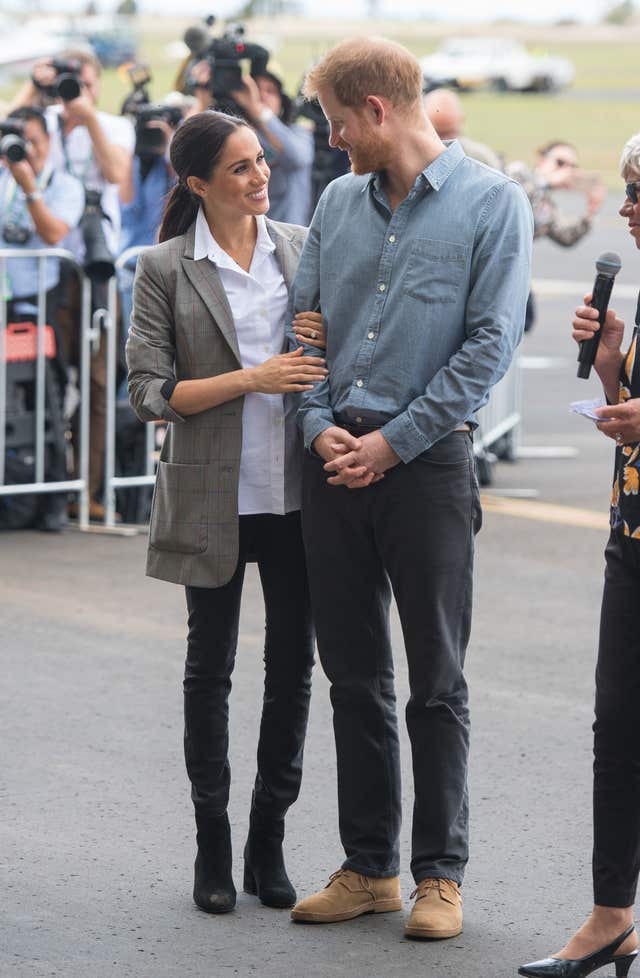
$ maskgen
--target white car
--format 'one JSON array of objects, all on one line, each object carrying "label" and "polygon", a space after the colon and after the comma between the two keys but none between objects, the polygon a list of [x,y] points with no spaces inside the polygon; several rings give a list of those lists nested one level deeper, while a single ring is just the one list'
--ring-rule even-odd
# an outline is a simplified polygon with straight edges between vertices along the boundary
[{"label": "white car", "polygon": [[575,74],[573,66],[567,59],[542,55],[532,54],[520,43],[510,39],[481,37],[477,38],[452,38],[443,43],[435,53],[422,59],[421,64],[426,86],[451,85],[463,89],[471,89],[487,85],[503,91],[555,91],[571,84]]}]

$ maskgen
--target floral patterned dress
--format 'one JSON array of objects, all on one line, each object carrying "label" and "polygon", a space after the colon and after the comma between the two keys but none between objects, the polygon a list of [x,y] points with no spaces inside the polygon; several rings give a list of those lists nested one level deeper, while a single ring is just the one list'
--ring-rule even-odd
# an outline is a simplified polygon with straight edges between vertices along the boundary
[{"label": "floral patterned dress", "polygon": [[[616,447],[615,467],[611,505],[611,527],[627,537],[640,540],[640,442]],[[636,327],[629,350],[623,362],[620,379],[619,404],[633,398],[640,397],[640,356],[637,356],[638,326]]]}]

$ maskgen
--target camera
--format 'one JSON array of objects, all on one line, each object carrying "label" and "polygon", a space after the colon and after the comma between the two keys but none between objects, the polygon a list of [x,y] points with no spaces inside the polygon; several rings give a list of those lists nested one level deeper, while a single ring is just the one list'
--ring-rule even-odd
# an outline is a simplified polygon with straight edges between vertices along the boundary
[{"label": "camera", "polygon": [[0,156],[4,157],[11,163],[16,163],[25,159],[27,155],[26,146],[26,142],[24,138],[24,126],[20,120],[9,120],[0,122]]},{"label": "camera", "polygon": [[135,126],[136,140],[134,152],[136,156],[143,158],[154,157],[165,153],[167,139],[165,133],[159,128],[149,126],[148,123],[155,120],[163,120],[174,130],[182,120],[182,108],[178,106],[173,106],[161,104],[144,104],[138,106],[135,115]]},{"label": "camera", "polygon": [[[242,73],[241,62],[247,59],[250,63],[250,71],[253,76],[263,73],[266,69],[270,54],[267,49],[255,43],[246,41],[244,26],[239,23],[229,24],[222,36],[213,37],[207,29],[198,26],[187,29],[183,39],[193,56],[186,68],[186,92],[191,95],[199,83],[193,77],[192,68],[200,61],[206,61],[210,68],[210,77],[207,87],[211,93],[216,110],[230,114],[243,115],[242,110],[233,98],[233,93],[242,87]],[[209,29],[216,20],[211,15],[205,22]]]},{"label": "camera", "polygon": [[152,77],[149,67],[145,64],[139,64],[137,63],[127,68],[127,73],[133,89],[127,96],[121,106],[121,115],[131,117],[133,122],[140,107],[150,103],[150,98],[147,86],[152,81]]},{"label": "camera", "polygon": [[2,236],[6,245],[23,245],[27,243],[33,233],[31,229],[13,222],[7,222],[2,228]]},{"label": "camera", "polygon": [[80,80],[81,67],[80,62],[72,59],[54,59],[49,63],[56,73],[56,79],[52,85],[42,85],[32,75],[32,81],[35,87],[45,96],[50,99],[60,98],[64,101],[72,101],[80,96],[82,87]]},{"label": "camera", "polygon": [[85,209],[80,224],[85,247],[84,269],[89,279],[94,283],[106,283],[115,273],[114,260],[105,238],[103,222],[106,216],[102,208],[100,191],[95,190],[85,190]]}]

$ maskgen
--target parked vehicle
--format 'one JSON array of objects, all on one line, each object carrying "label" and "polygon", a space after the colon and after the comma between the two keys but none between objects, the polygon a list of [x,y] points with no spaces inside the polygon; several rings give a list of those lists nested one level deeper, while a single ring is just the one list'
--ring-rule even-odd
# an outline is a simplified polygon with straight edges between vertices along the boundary
[{"label": "parked vehicle", "polygon": [[567,86],[572,82],[575,72],[572,64],[566,58],[531,53],[520,43],[509,38],[467,37],[447,39],[434,54],[425,57],[421,61],[425,82],[425,88],[446,85],[466,90],[489,86],[501,91],[532,91],[543,92],[556,91]]}]

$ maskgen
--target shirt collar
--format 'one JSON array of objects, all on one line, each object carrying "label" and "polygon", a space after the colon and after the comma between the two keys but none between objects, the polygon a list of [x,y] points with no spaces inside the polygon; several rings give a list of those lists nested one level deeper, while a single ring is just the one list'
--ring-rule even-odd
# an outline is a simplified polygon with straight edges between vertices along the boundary
[{"label": "shirt collar", "polygon": [[[194,244],[194,260],[199,260],[203,258],[207,258],[220,267],[237,270],[237,264],[219,245],[211,232],[202,207],[200,207],[197,213]],[[256,216],[257,226],[256,250],[264,254],[269,254],[275,251],[275,245],[268,232],[265,219],[263,215]]]},{"label": "shirt collar", "polygon": [[[421,171],[416,180],[424,183],[436,191],[440,190],[450,175],[457,167],[465,156],[464,150],[458,140],[445,141],[446,150],[440,154],[426,167]],[[372,174],[363,188],[363,192],[370,187],[379,191],[382,187],[382,173],[379,171]]]}]

